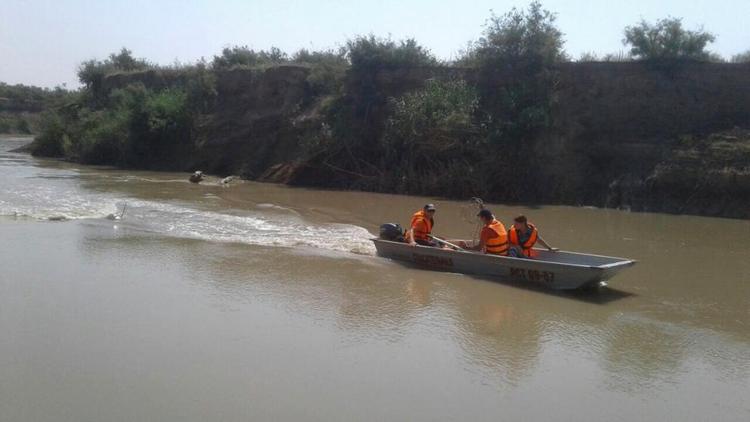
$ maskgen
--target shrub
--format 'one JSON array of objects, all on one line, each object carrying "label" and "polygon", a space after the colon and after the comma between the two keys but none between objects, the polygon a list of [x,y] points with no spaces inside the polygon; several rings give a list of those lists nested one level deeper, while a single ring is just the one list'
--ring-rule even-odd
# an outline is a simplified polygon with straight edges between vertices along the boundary
[{"label": "shrub", "polygon": [[630,55],[640,60],[664,60],[687,59],[707,61],[711,58],[710,53],[706,49],[707,45],[715,41],[715,35],[700,29],[694,31],[683,29],[681,18],[664,18],[652,24],[643,19],[638,25],[625,27],[623,43],[630,46]]},{"label": "shrub", "polygon": [[169,89],[150,95],[147,99],[145,109],[149,116],[149,129],[160,131],[167,129],[172,125],[177,125],[184,124],[188,116],[186,104],[187,95],[183,90],[177,89]]},{"label": "shrub", "polygon": [[251,67],[274,64],[284,63],[288,61],[288,55],[276,47],[273,47],[267,51],[262,50],[256,51],[246,46],[233,46],[233,47],[224,48],[220,56],[214,56],[212,67],[215,69],[226,69],[239,66],[247,67]]},{"label": "shrub", "polygon": [[79,66],[77,74],[79,79],[82,84],[89,88],[100,83],[102,78],[107,74],[119,71],[134,71],[147,69],[154,66],[144,59],[133,58],[132,51],[123,47],[119,53],[112,53],[105,61],[93,60],[89,60],[84,62]]},{"label": "shrub", "polygon": [[534,0],[525,11],[514,8],[502,16],[493,15],[488,21],[483,35],[467,53],[466,62],[478,67],[482,107],[487,113],[484,123],[487,127],[488,140],[503,147],[512,147],[513,151],[522,152],[525,141],[531,141],[538,130],[548,125],[550,121],[550,110],[557,74],[554,65],[566,58],[563,48],[562,34],[555,25],[556,15],[542,8],[542,4]]},{"label": "shrub", "polygon": [[348,61],[346,57],[346,49],[341,49],[337,51],[332,50],[312,51],[305,49],[300,49],[292,55],[291,62],[305,64],[317,64],[324,63],[329,65],[348,66]]},{"label": "shrub", "polygon": [[19,117],[16,124],[16,130],[20,133],[25,134],[29,134],[31,133],[31,129],[28,122],[25,118],[21,117]]},{"label": "shrub", "polygon": [[101,106],[106,97],[107,93],[102,91],[102,83],[106,75],[118,72],[129,72],[148,69],[154,66],[144,59],[138,59],[134,58],[131,51],[123,47],[119,53],[112,53],[105,61],[93,60],[89,60],[82,63],[79,67],[77,73],[79,80],[85,87],[84,91],[86,100],[91,106]]},{"label": "shrub", "polygon": [[[437,187],[424,185],[428,180],[448,183],[455,176],[466,176],[482,157],[481,142],[478,125],[473,121],[479,105],[478,92],[463,80],[440,81],[428,80],[423,88],[406,94],[399,98],[391,100],[393,112],[387,122],[382,145],[383,167],[391,179],[386,181],[388,188],[404,192],[415,191],[425,192]],[[439,193],[446,194],[459,192],[447,192],[445,185]],[[454,169],[450,174],[445,171],[449,168]]]},{"label": "shrub", "polygon": [[422,89],[408,93],[397,99],[392,99],[393,112],[387,123],[386,139],[392,143],[406,146],[424,144],[429,144],[429,150],[433,152],[449,149],[457,138],[473,137],[477,131],[473,119],[478,107],[478,95],[475,89],[471,87],[463,80],[442,81],[428,80]]},{"label": "shrub", "polygon": [[54,89],[42,88],[20,84],[12,85],[0,82],[0,113],[5,112],[15,113],[24,112],[29,112],[34,113],[43,111],[48,105],[58,97],[66,95],[67,91],[63,90],[59,87]]},{"label": "shrub", "polygon": [[157,92],[148,89],[140,82],[112,91],[107,101],[107,107],[102,109],[92,109],[78,105],[47,113],[42,123],[42,131],[35,140],[33,150],[35,155],[64,156],[88,164],[111,164],[138,167],[150,167],[156,164],[170,163],[181,150],[189,150],[192,126],[192,117],[188,101],[189,95],[184,89],[178,88],[165,89]]},{"label": "shrub", "polygon": [[305,49],[301,49],[294,54],[292,58],[292,62],[302,64],[307,64],[311,66],[311,70],[307,80],[316,96],[333,94],[337,92],[342,84],[346,70],[350,66],[346,58],[346,53],[343,49],[337,52],[329,50],[325,51],[309,51]]},{"label": "shrub", "polygon": [[412,39],[397,42],[387,38],[381,38],[370,35],[348,40],[345,48],[346,56],[351,64],[350,75],[344,96],[330,108],[332,114],[337,114],[331,120],[334,137],[341,140],[348,147],[353,143],[364,147],[363,156],[367,155],[367,150],[375,144],[381,135],[388,101],[388,96],[379,85],[376,76],[380,70],[416,66],[436,65],[437,61],[431,53]]},{"label": "shrub", "polygon": [[615,53],[609,53],[603,56],[603,61],[608,62],[623,62],[632,61],[631,57],[627,54],[621,51],[619,51]]},{"label": "shrub", "polygon": [[746,51],[732,56],[731,61],[733,63],[746,63],[750,62],[750,50]]},{"label": "shrub", "polygon": [[505,65],[519,65],[527,67],[539,68],[545,66],[549,66],[566,58],[563,48],[562,32],[555,26],[556,14],[542,8],[541,2],[533,1],[526,10],[514,8],[502,16],[492,15],[485,25],[484,35],[466,51],[462,63],[485,67],[495,67]]},{"label": "shrub", "polygon": [[99,111],[82,114],[80,122],[80,130],[67,135],[67,139],[64,138],[63,145],[66,156],[77,157],[78,160],[88,164],[113,164],[124,165],[123,155],[128,141],[128,115],[118,110],[110,110],[108,111]]},{"label": "shrub", "polygon": [[55,112],[49,111],[44,113],[41,122],[41,131],[35,138],[32,147],[32,152],[34,156],[56,157],[60,157],[64,155],[63,142],[63,137],[65,134],[65,126],[63,121],[61,115]]},{"label": "shrub", "polygon": [[585,52],[583,53],[582,53],[578,60],[578,62],[596,62],[601,61],[601,60],[596,53],[592,52]]},{"label": "shrub", "polygon": [[[102,124],[102,132],[97,132],[99,141],[114,145],[118,141],[124,145],[118,161],[130,166],[148,166],[170,159],[181,146],[191,140],[192,121],[188,106],[188,95],[183,89],[173,88],[155,92],[138,83],[113,92],[111,96],[114,107]],[[114,134],[109,129],[125,136],[109,136]]]},{"label": "shrub", "polygon": [[456,141],[463,142],[476,137],[477,128],[473,121],[478,105],[478,96],[475,89],[462,80],[444,81],[428,80],[423,89],[408,93],[397,99],[392,99],[393,111],[387,122],[385,140],[396,150],[406,150],[421,146],[427,146],[426,155],[449,150],[457,145]]},{"label": "shrub", "polygon": [[410,66],[423,66],[436,65],[437,61],[429,50],[421,46],[413,39],[408,39],[396,42],[388,38],[380,38],[372,35],[366,36],[361,36],[348,40],[345,47],[346,55],[355,71],[369,71],[381,67]]},{"label": "shrub", "polygon": [[187,95],[186,102],[186,106],[194,113],[205,113],[209,111],[214,104],[217,96],[216,85],[216,74],[208,68],[205,62],[201,61],[194,66],[188,67],[183,70],[186,74],[185,91]]}]

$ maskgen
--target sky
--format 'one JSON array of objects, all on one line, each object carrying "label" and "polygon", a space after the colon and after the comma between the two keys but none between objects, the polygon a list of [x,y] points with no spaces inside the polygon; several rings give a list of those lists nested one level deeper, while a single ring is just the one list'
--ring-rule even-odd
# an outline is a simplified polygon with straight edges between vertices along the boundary
[{"label": "sky", "polygon": [[[515,7],[527,7],[528,0],[319,0],[313,1],[283,0],[0,0],[0,82],[51,87],[64,84],[71,88],[77,87],[76,67],[83,61],[94,58],[102,59],[123,47],[129,48],[135,55],[160,64],[189,63],[204,57],[209,60],[226,46],[245,45],[255,49],[266,49],[274,45],[290,53],[302,48],[323,49],[339,47],[348,39],[361,34],[372,34],[400,39],[412,37],[442,59],[451,59],[471,40],[478,38],[491,11],[501,14]],[[575,59],[585,52],[594,52],[600,55],[627,50],[621,43],[624,27],[645,19],[651,21],[668,16],[681,17],[687,29],[702,28],[717,35],[717,41],[708,48],[726,57],[750,49],[750,0],[542,0],[544,7],[556,13],[558,26],[564,34],[566,52]]]}]

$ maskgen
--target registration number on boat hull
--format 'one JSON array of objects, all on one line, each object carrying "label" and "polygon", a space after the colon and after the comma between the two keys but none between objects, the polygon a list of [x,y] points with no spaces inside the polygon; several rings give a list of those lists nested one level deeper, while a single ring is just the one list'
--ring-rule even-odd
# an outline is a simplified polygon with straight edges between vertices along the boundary
[{"label": "registration number on boat hull", "polygon": [[536,282],[553,283],[555,279],[555,272],[545,271],[532,270],[520,268],[516,268],[510,267],[510,273],[511,277],[515,277],[524,280],[532,281]]},{"label": "registration number on boat hull", "polygon": [[453,268],[453,262],[452,258],[448,257],[442,257],[413,253],[412,258],[415,263],[428,267],[437,268]]}]

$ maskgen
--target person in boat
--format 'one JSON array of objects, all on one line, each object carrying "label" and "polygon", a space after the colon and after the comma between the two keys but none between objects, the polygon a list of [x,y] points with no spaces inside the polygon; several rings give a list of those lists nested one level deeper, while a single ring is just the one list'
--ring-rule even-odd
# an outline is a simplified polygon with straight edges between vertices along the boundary
[{"label": "person in boat", "polygon": [[418,244],[424,246],[437,247],[439,244],[430,238],[431,232],[434,225],[434,217],[436,210],[435,206],[432,204],[426,204],[422,209],[414,213],[412,217],[410,227],[404,234],[405,241],[410,245],[415,246]]},{"label": "person in boat", "polygon": [[487,254],[506,256],[509,248],[508,237],[506,229],[502,222],[496,219],[492,212],[488,209],[482,208],[477,215],[484,225],[481,230],[479,242],[475,245],[471,245],[470,242],[463,240],[454,240],[450,242],[464,249],[477,251],[481,251]]},{"label": "person in boat", "polygon": [[508,256],[532,258],[535,256],[534,246],[537,242],[551,251],[557,251],[560,249],[552,247],[540,236],[537,228],[527,220],[526,216],[520,215],[514,219],[514,222],[508,231],[508,239],[510,246]]}]

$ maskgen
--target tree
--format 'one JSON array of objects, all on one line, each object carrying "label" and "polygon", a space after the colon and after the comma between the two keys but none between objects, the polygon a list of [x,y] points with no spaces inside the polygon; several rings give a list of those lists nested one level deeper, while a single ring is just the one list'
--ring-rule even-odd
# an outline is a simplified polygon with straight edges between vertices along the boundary
[{"label": "tree", "polygon": [[397,154],[402,154],[404,149],[422,147],[425,155],[437,155],[456,146],[458,140],[474,137],[478,131],[473,119],[479,104],[477,91],[463,80],[440,81],[431,79],[425,82],[425,88],[407,93],[398,99],[392,99],[393,111],[387,122],[386,141],[397,146]]},{"label": "tree", "polygon": [[300,49],[292,57],[292,62],[302,64],[310,65],[310,73],[307,78],[314,95],[327,95],[336,92],[342,85],[346,70],[350,66],[346,56],[346,51],[343,49],[336,50],[310,51],[306,49]]},{"label": "tree", "polygon": [[654,25],[642,19],[638,25],[625,27],[623,44],[630,45],[630,54],[637,59],[646,60],[664,60],[687,59],[709,61],[712,57],[710,52],[706,50],[708,44],[714,42],[716,38],[713,34],[700,29],[693,31],[684,29],[680,18],[670,18],[658,20]]},{"label": "tree", "polygon": [[128,71],[141,70],[149,67],[149,63],[144,59],[138,59],[133,56],[131,50],[123,47],[118,54],[112,53],[105,63],[109,63],[114,70]]},{"label": "tree", "polygon": [[246,46],[234,46],[230,48],[223,48],[221,56],[214,56],[212,65],[214,69],[224,69],[236,66],[243,66],[250,67],[263,65],[284,63],[288,61],[288,55],[277,47],[272,47],[267,51],[262,50],[256,51]]},{"label": "tree", "polygon": [[607,62],[626,62],[632,60],[632,58],[626,53],[622,51],[617,51],[619,52],[605,54],[602,58],[602,61]]},{"label": "tree", "polygon": [[109,73],[120,71],[131,72],[129,71],[145,70],[154,66],[144,59],[133,57],[131,50],[124,47],[117,53],[112,53],[105,61],[95,60],[89,60],[82,63],[79,67],[77,72],[80,82],[90,88],[99,84],[104,76]]},{"label": "tree", "polygon": [[474,120],[479,104],[478,91],[461,79],[442,81],[430,79],[425,82],[424,88],[409,92],[398,98],[391,99],[392,111],[387,122],[382,144],[384,158],[380,167],[385,171],[388,189],[403,192],[418,191],[454,195],[465,194],[477,182],[471,180],[472,170],[485,162],[488,154],[481,144],[480,127]]},{"label": "tree", "polygon": [[[436,65],[437,61],[430,51],[417,43],[414,39],[408,39],[396,42],[388,38],[382,38],[372,35],[367,36],[361,36],[348,40],[345,47],[346,56],[351,64],[351,83],[348,88],[353,95],[359,98],[357,105],[354,110],[358,119],[368,125],[377,121],[374,116],[373,111],[383,111],[387,103],[387,98],[377,80],[377,75],[382,69]],[[371,134],[375,134],[369,127],[363,131]]]},{"label": "tree", "polygon": [[488,111],[486,124],[493,142],[501,144],[514,143],[513,151],[520,152],[519,144],[530,143],[537,131],[550,123],[550,109],[557,78],[556,64],[568,58],[563,49],[562,32],[555,26],[556,14],[544,9],[539,1],[533,1],[526,10],[514,8],[502,16],[492,15],[487,21],[483,35],[470,49],[463,63],[478,67],[478,86],[481,93],[482,109]]},{"label": "tree", "polygon": [[31,134],[31,129],[28,122],[25,118],[21,117],[19,117],[16,128],[19,133],[27,134]]},{"label": "tree", "polygon": [[583,52],[578,60],[578,62],[596,62],[601,61],[601,60],[595,52]]},{"label": "tree", "polygon": [[348,40],[346,44],[346,55],[355,71],[368,70],[384,66],[413,66],[436,65],[437,61],[430,51],[417,43],[415,39],[408,39],[396,42],[388,38],[380,38],[373,35],[361,36]]},{"label": "tree", "polygon": [[750,63],[750,50],[746,51],[732,56],[731,61],[731,62],[736,63]]},{"label": "tree", "polygon": [[493,13],[485,26],[484,34],[468,52],[468,62],[486,66],[495,66],[507,63],[519,63],[523,65],[535,67],[549,66],[566,58],[563,48],[564,43],[561,31],[555,26],[556,14],[544,9],[540,1],[533,1],[526,10],[514,8],[502,16],[498,16]]}]

